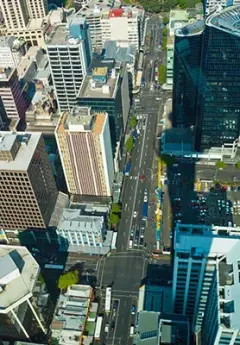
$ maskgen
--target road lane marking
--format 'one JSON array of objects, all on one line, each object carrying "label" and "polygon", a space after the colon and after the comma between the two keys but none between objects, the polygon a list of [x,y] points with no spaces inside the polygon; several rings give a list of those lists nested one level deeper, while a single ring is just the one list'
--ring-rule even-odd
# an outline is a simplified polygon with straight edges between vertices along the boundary
[{"label": "road lane marking", "polygon": [[114,330],[113,338],[112,345],[114,345],[115,338],[117,326],[118,324],[118,320],[119,312],[120,308],[121,300],[119,300],[119,305],[117,311],[116,322],[116,326]]},{"label": "road lane marking", "polygon": [[[146,131],[145,129],[144,134],[142,144],[141,154],[139,163],[139,167],[140,169],[141,165],[143,155],[144,145],[146,135]],[[147,129],[147,127],[149,117],[147,117],[146,120],[146,124],[145,125]]]}]

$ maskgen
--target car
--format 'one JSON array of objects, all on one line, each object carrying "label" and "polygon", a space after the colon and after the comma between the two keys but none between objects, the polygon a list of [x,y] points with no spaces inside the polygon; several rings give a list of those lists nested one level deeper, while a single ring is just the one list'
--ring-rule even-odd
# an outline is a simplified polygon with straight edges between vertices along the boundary
[{"label": "car", "polygon": [[118,302],[119,304],[118,300],[114,300],[113,309],[117,309],[118,307]]},{"label": "car", "polygon": [[142,246],[144,242],[144,238],[142,236],[140,239],[139,245],[140,243],[140,246]]},{"label": "car", "polygon": [[131,313],[133,316],[136,312],[136,308],[135,305],[132,305],[131,309]]},{"label": "car", "polygon": [[144,194],[145,195],[149,194],[148,193],[148,191],[145,187]]},{"label": "car", "polygon": [[141,176],[140,177],[140,181],[143,182],[145,178],[145,176],[143,175]]},{"label": "car", "polygon": [[109,332],[109,325],[108,323],[105,325],[104,332],[107,333]]},{"label": "car", "polygon": [[115,327],[115,321],[112,321],[111,324],[111,329],[114,329]]},{"label": "car", "polygon": [[170,239],[172,239],[173,235],[172,230],[169,234]]},{"label": "car", "polygon": [[144,197],[144,202],[148,202],[148,199],[146,195]]},{"label": "car", "polygon": [[134,325],[131,325],[130,328],[130,337],[133,337],[134,336],[134,332],[135,330]]},{"label": "car", "polygon": [[135,234],[135,241],[138,241],[139,237],[139,230],[137,230]]},{"label": "car", "polygon": [[137,211],[134,211],[133,216],[133,218],[136,218],[137,216]]},{"label": "car", "polygon": [[86,272],[90,274],[96,273],[95,272],[95,270],[91,269],[87,269]]}]

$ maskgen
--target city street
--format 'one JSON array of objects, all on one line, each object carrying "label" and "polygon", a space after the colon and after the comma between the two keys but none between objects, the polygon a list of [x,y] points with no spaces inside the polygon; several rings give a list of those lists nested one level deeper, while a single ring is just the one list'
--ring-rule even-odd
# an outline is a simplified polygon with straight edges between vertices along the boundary
[{"label": "city street", "polygon": [[[97,272],[97,284],[100,289],[101,307],[104,313],[105,292],[107,286],[112,286],[112,308],[109,314],[104,314],[104,324],[102,328],[101,343],[108,345],[132,345],[132,339],[129,333],[131,325],[135,325],[135,314],[131,314],[131,306],[137,306],[138,289],[141,285],[142,280],[146,275],[150,255],[156,243],[155,234],[155,196],[157,164],[159,153],[159,144],[156,139],[158,135],[158,125],[161,119],[165,102],[169,97],[169,93],[163,92],[155,83],[155,69],[166,54],[158,50],[158,43],[161,38],[160,19],[156,16],[149,18],[147,26],[147,36],[151,37],[144,49],[147,53],[143,67],[143,74],[145,78],[145,85],[134,98],[131,114],[137,117],[139,132],[131,156],[131,167],[129,176],[125,176],[121,198],[122,208],[121,218],[118,228],[117,250],[99,261]],[[148,204],[148,216],[143,220],[143,205],[147,198]],[[105,324],[111,325],[109,331],[105,332]],[[169,264],[169,259],[165,259],[161,262]],[[144,239],[141,244],[140,237],[143,233]],[[113,308],[117,300],[118,305],[117,309]],[[150,59],[154,62],[149,63]],[[130,240],[132,244],[130,249]]]}]

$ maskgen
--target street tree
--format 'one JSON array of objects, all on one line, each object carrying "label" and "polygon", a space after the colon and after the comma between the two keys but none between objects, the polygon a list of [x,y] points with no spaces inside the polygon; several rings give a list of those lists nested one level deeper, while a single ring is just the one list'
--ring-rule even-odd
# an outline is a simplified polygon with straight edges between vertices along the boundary
[{"label": "street tree", "polygon": [[125,144],[125,145],[127,152],[131,152],[133,148],[133,137],[131,136],[130,135]]},{"label": "street tree", "polygon": [[220,160],[218,161],[217,161],[215,165],[216,165],[217,168],[222,169],[226,168],[227,164],[224,162]]},{"label": "street tree", "polygon": [[168,30],[167,27],[164,27],[162,30],[162,34],[165,38],[168,34]]},{"label": "street tree", "polygon": [[75,271],[68,272],[60,276],[58,282],[58,287],[60,290],[64,290],[68,288],[68,287],[78,283],[79,279],[79,271],[77,270],[73,270]]},{"label": "street tree", "polygon": [[137,124],[137,120],[136,116],[132,116],[129,123],[130,128],[135,128]]},{"label": "street tree", "polygon": [[240,169],[240,161],[238,161],[235,166],[236,166],[237,169]]},{"label": "street tree", "polygon": [[111,224],[117,225],[119,221],[119,217],[118,214],[112,213],[110,213],[109,220]]},{"label": "street tree", "polygon": [[159,84],[162,85],[166,82],[166,66],[162,64],[159,67],[159,72],[158,70],[159,76]]},{"label": "street tree", "polygon": [[163,16],[163,24],[166,25],[169,23],[169,18],[165,16],[164,18]]},{"label": "street tree", "polygon": [[113,203],[111,207],[111,212],[116,213],[116,214],[121,212],[121,206],[117,203]]}]

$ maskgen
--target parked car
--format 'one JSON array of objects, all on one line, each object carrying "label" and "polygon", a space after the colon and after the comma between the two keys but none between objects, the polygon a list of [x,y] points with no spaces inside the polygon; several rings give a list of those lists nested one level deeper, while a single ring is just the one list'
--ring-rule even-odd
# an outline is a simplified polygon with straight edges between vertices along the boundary
[{"label": "parked car", "polygon": [[108,323],[106,324],[104,329],[105,333],[108,333],[109,331],[109,324]]}]

